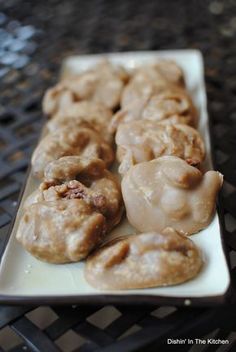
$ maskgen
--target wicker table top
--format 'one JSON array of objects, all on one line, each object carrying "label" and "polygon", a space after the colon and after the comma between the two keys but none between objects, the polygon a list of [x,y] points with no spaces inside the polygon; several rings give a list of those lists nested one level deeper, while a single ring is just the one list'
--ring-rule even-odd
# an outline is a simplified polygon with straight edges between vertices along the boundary
[{"label": "wicker table top", "polygon": [[[86,1],[66,0],[28,1],[0,0],[0,79],[1,83],[0,110],[0,250],[3,245],[11,220],[15,213],[20,189],[25,179],[26,169],[43,121],[40,104],[44,89],[56,81],[60,64],[64,57],[73,54],[139,50],[146,50],[196,48],[202,51],[205,57],[208,106],[211,120],[215,165],[225,176],[225,183],[221,197],[225,221],[225,240],[229,250],[233,278],[236,271],[236,162],[235,154],[236,146],[236,105],[234,99],[236,88],[235,72],[236,60],[236,47],[234,38],[236,33],[236,7],[234,1],[172,1],[168,2],[160,1]],[[166,351],[170,347],[167,343],[167,338],[202,338],[229,339],[231,343],[226,345],[199,345],[183,344],[174,346],[174,351],[236,351],[236,306],[232,304],[226,307],[210,308],[196,308],[125,306],[52,306],[48,307],[10,306],[0,306],[0,351],[47,351],[79,351],[83,352],[100,351]],[[233,294],[232,301],[236,301]]]}]

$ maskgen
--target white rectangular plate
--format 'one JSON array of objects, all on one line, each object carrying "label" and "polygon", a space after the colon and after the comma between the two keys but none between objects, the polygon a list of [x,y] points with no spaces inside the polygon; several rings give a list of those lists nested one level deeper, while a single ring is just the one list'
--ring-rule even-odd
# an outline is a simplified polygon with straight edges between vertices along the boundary
[{"label": "white rectangular plate", "polygon": [[[211,224],[204,230],[190,238],[202,249],[205,263],[203,270],[195,279],[179,285],[167,287],[121,291],[111,291],[101,292],[88,285],[83,276],[83,263],[56,265],[44,263],[36,259],[26,252],[22,246],[15,240],[15,235],[22,212],[22,205],[25,199],[38,185],[30,173],[28,179],[13,227],[1,261],[0,272],[0,302],[31,303],[77,303],[82,302],[91,303],[133,303],[137,302],[162,304],[209,305],[223,302],[230,285],[230,277],[227,262],[222,244],[218,214],[216,214]],[[178,51],[139,52],[118,53],[99,55],[76,56],[68,58],[63,65],[63,72],[79,72],[93,65],[102,58],[106,57],[115,64],[120,64],[128,69],[132,69],[140,64],[149,63],[160,57],[174,59],[184,70],[187,87],[199,112],[199,130],[205,141],[207,156],[204,167],[206,169],[212,169],[210,142],[206,104],[206,97],[204,81],[204,69],[202,56],[200,52],[195,50],[180,50]],[[122,234],[130,233],[131,229],[126,221],[114,229],[113,234]]]}]

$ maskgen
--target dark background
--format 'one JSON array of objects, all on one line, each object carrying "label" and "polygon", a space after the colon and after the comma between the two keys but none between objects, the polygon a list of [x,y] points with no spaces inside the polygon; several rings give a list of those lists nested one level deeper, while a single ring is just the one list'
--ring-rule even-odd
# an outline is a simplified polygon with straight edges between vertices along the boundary
[{"label": "dark background", "polygon": [[[235,277],[236,223],[236,157],[236,104],[235,100],[236,84],[235,74],[236,58],[235,36],[236,32],[236,1],[230,1],[86,1],[27,1],[5,0],[0,2],[0,246],[2,246],[11,220],[15,213],[18,198],[32,150],[37,140],[43,120],[41,110],[41,98],[45,89],[57,80],[60,65],[64,57],[73,54],[142,50],[176,49],[193,48],[201,50],[204,56],[209,110],[212,127],[213,150],[216,168],[225,175],[225,183],[221,198],[226,224],[224,231],[225,241],[230,255],[233,278]],[[200,338],[209,334],[218,338],[229,338],[232,343],[220,350],[235,351],[236,310],[235,306],[214,308],[199,308],[117,307],[17,307],[1,305],[0,310],[0,351],[60,351],[104,351],[165,351],[172,348],[166,345],[166,337]],[[201,349],[196,345],[192,351],[218,351],[218,345],[207,345]],[[192,346],[174,346],[173,351],[188,351]],[[72,340],[74,345],[69,347]]]}]

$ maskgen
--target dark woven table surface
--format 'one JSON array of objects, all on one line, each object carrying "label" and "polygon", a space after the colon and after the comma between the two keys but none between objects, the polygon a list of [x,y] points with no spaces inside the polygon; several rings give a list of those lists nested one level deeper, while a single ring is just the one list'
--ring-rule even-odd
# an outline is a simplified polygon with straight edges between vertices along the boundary
[{"label": "dark woven table surface", "polygon": [[[26,171],[32,151],[36,143],[43,121],[40,104],[43,92],[50,85],[57,80],[60,64],[65,56],[76,54],[123,51],[195,48],[199,49],[204,53],[208,101],[208,106],[212,127],[213,148],[215,165],[225,176],[225,183],[221,198],[225,221],[225,242],[229,251],[233,278],[236,274],[236,122],[236,103],[235,99],[236,85],[235,71],[236,63],[236,1],[150,1],[146,0],[132,1],[86,1],[66,0],[28,1],[0,0],[0,79],[1,83],[0,106],[0,250],[3,245],[10,223],[15,214],[19,193],[26,176]],[[0,351],[38,351],[42,352],[61,351],[79,351],[83,352],[100,351],[122,352],[129,351],[167,351],[171,346],[167,344],[167,338],[200,338],[211,337],[231,340],[229,345],[175,345],[173,351],[236,351],[236,317],[235,294],[230,305],[216,308],[121,306],[61,306],[39,307],[0,305]]]}]

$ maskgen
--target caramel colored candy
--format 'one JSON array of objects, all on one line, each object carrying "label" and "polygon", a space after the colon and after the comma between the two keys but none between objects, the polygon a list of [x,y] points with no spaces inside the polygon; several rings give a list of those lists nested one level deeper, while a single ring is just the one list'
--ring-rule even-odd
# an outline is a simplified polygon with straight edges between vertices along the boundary
[{"label": "caramel colored candy", "polygon": [[89,284],[96,288],[104,290],[120,290],[146,288],[160,286],[175,285],[191,279],[197,275],[201,268],[202,264],[202,260],[200,252],[194,243],[186,237],[181,235],[171,228],[167,228],[162,233],[150,232],[118,238],[110,241],[93,253],[87,260],[85,270],[85,277]]},{"label": "caramel colored candy", "polygon": [[114,133],[120,124],[136,120],[150,120],[164,123],[165,124],[184,124],[196,127],[197,123],[197,112],[191,99],[191,98],[186,91],[178,87],[166,85],[159,93],[148,94],[149,97],[141,98],[130,108],[123,108],[116,113],[112,118],[109,127],[110,133]]},{"label": "caramel colored candy", "polygon": [[44,170],[48,163],[61,157],[71,155],[89,158],[98,158],[103,159],[107,166],[111,165],[114,159],[114,153],[111,146],[100,137],[98,133],[86,127],[82,127],[78,129],[68,126],[48,135],[42,139],[36,148],[32,156],[32,170],[34,175],[38,178],[43,178]]},{"label": "caramel colored candy", "polygon": [[84,100],[92,101],[97,103],[101,103],[108,108],[113,109],[119,105],[121,95],[124,85],[128,78],[127,74],[123,68],[114,66],[106,60],[102,60],[97,65],[90,69],[77,75],[67,76],[59,83],[53,87],[47,90],[43,100],[43,110],[45,114],[52,116],[58,113],[58,112],[63,113],[65,109],[70,108],[71,104]]},{"label": "caramel colored candy", "polygon": [[103,215],[106,219],[106,223],[104,226],[104,231],[108,231],[120,221],[123,211],[123,204],[120,186],[119,182],[113,174],[107,170],[104,162],[99,159],[87,159],[74,156],[70,156],[66,157],[63,157],[57,160],[50,162],[45,169],[44,176],[44,181],[40,184],[39,188],[28,197],[25,202],[24,207],[26,209],[32,204],[39,202],[46,201],[50,202],[55,201],[73,199],[81,199],[95,210]]},{"label": "caramel colored candy", "polygon": [[112,115],[111,109],[106,108],[103,104],[87,101],[83,101],[76,103],[72,103],[66,108],[62,111],[53,116],[48,122],[46,126],[48,131],[53,133],[55,131],[67,127],[75,128],[88,127],[95,131],[107,142],[111,144],[113,141],[112,134],[108,132],[108,128]]},{"label": "caramel colored candy", "polygon": [[119,171],[121,174],[125,174],[131,166],[144,161],[148,161],[164,155],[170,155],[177,156],[185,160],[190,164],[198,167],[204,159],[205,155],[205,150],[203,141],[198,131],[191,127],[183,124],[169,125],[161,124],[156,121],[142,120],[138,120],[119,125],[116,135],[117,153],[117,158],[120,163]]},{"label": "caramel colored candy", "polygon": [[101,240],[104,235],[105,218],[102,214],[97,212],[89,205],[81,199],[71,199],[69,200],[45,201],[32,204],[31,206],[27,207],[21,219],[16,236],[17,240],[23,245],[25,249],[38,259],[51,263],[57,263],[76,262],[86,257],[91,251]]},{"label": "caramel colored candy", "polygon": [[170,60],[160,60],[155,63],[148,65],[142,66],[133,71],[133,75],[123,91],[121,99],[121,109],[113,117],[110,124],[110,132],[114,133],[120,123],[140,119],[151,119],[157,121],[165,121],[165,123],[184,123],[190,125],[195,126],[197,122],[197,114],[191,99],[184,87],[184,79],[182,70],[177,64]]},{"label": "caramel colored candy", "polygon": [[131,167],[122,180],[122,192],[126,209],[127,217],[132,226],[141,232],[154,231],[160,232],[167,227],[172,227],[183,234],[190,235],[199,231],[207,227],[211,221],[214,214],[217,194],[222,185],[223,177],[219,172],[213,171],[209,171],[203,174],[196,168],[191,166],[185,161],[177,157],[171,156],[164,156],[150,161],[141,163]]},{"label": "caramel colored candy", "polygon": [[140,101],[144,100],[154,94],[158,94],[164,90],[167,86],[171,86],[184,87],[184,79],[183,72],[179,66],[174,62],[170,60],[159,60],[154,63],[146,65],[139,67],[134,71],[132,76],[130,80],[124,90],[122,94],[121,107],[125,109],[132,110],[136,105]]}]

